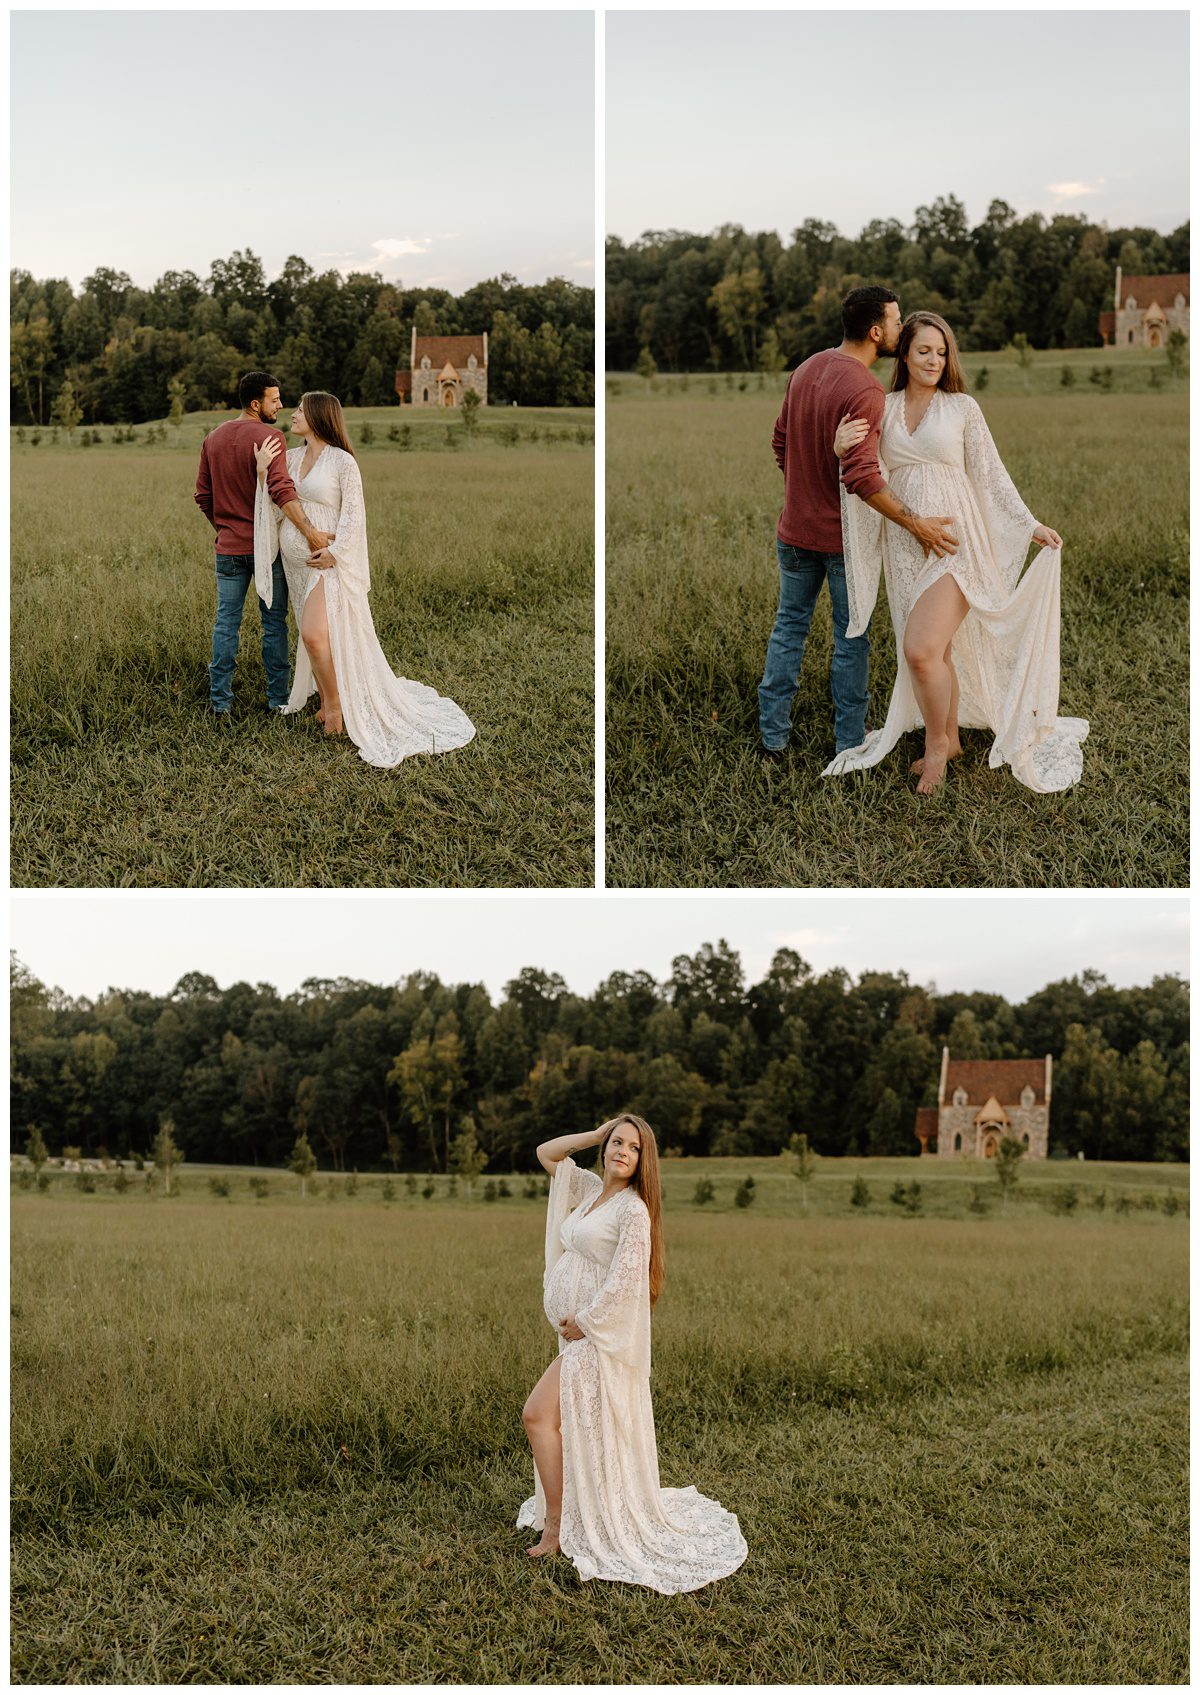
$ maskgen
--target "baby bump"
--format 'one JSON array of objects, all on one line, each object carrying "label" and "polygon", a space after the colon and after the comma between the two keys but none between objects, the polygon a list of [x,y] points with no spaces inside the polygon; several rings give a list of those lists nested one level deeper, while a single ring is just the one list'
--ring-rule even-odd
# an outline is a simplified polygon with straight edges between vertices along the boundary
[{"label": "baby bump", "polygon": [[[280,525],[280,546],[285,564],[294,567],[306,567],[310,549],[308,543],[297,527],[285,519]],[[338,514],[333,508],[323,504],[302,499],[301,504],[308,521],[315,529],[331,535],[336,532]]]},{"label": "baby bump", "polygon": [[568,1251],[563,1253],[553,1268],[546,1284],[544,1295],[544,1310],[548,1321],[555,1330],[565,1318],[572,1316],[589,1301],[603,1278],[600,1268],[576,1252]]},{"label": "baby bump", "polygon": [[978,509],[971,483],[963,471],[947,463],[924,461],[917,463],[903,463],[889,472],[890,487],[895,496],[910,506],[912,510],[923,516],[947,516],[975,522],[978,517]]}]

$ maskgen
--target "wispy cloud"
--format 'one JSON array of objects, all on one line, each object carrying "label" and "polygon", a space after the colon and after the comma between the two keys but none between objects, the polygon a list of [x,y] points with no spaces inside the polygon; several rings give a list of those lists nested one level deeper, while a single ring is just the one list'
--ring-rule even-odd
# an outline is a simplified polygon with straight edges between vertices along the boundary
[{"label": "wispy cloud", "polygon": [[778,933],[772,938],[774,945],[780,948],[789,948],[801,952],[805,949],[823,949],[843,943],[848,934],[848,928],[844,926],[832,928],[808,928],[794,929]]},{"label": "wispy cloud", "polygon": [[1047,185],[1047,191],[1060,201],[1070,201],[1099,193],[1104,184],[1105,178],[1100,178],[1094,183],[1071,181]]},{"label": "wispy cloud", "polygon": [[418,238],[385,238],[371,243],[371,248],[380,258],[395,259],[409,255],[423,254],[429,251],[431,240],[428,236]]},{"label": "wispy cloud", "polygon": [[433,243],[459,239],[453,234],[444,233],[440,234],[403,238],[385,238],[373,241],[370,245],[377,256],[384,259],[396,259],[401,257],[428,253]]}]

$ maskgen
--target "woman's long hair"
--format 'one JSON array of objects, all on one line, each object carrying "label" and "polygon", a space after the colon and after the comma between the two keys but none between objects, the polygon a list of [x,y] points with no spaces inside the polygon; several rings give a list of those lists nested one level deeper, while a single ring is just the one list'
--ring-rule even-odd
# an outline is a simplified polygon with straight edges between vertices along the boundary
[{"label": "woman's long hair", "polygon": [[323,441],[337,446],[354,457],[353,450],[346,429],[344,415],[340,401],[333,395],[323,391],[308,391],[301,396],[300,407],[312,431]]},{"label": "woman's long hair", "polygon": [[896,350],[892,386],[893,392],[905,389],[909,381],[907,358],[918,328],[923,325],[935,328],[944,336],[947,352],[946,362],[937,387],[947,393],[966,393],[967,386],[960,362],[956,339],[950,326],[941,316],[929,311],[915,311],[904,320]]},{"label": "woman's long hair", "polygon": [[623,1113],[601,1125],[604,1135],[600,1147],[600,1175],[604,1175],[604,1156],[608,1141],[615,1129],[622,1125],[630,1125],[640,1136],[639,1164],[630,1183],[646,1205],[650,1219],[650,1244],[649,1287],[651,1308],[656,1302],[665,1280],[665,1261],[661,1217],[661,1186],[657,1146],[653,1133],[645,1120],[633,1114]]}]

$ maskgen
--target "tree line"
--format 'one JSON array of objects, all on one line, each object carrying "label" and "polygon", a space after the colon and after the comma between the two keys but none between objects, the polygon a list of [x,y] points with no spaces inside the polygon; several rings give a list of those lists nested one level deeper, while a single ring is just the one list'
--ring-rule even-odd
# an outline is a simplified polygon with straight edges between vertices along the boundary
[{"label": "tree line", "polygon": [[440,289],[406,289],[373,273],[316,272],[302,257],[290,256],[277,277],[268,282],[261,261],[247,249],[215,261],[205,281],[191,271],[167,271],[148,290],[135,287],[126,273],[102,267],[85,279],[77,295],[65,279],[37,279],[23,269],[10,272],[10,371],[12,422],[45,424],[66,384],[86,423],[130,424],[165,418],[177,391],[187,411],[234,407],[239,375],[256,366],[278,376],[286,400],[295,401],[305,389],[332,392],[347,405],[377,406],[395,403],[395,372],[409,367],[412,335],[489,334],[489,401],[496,404],[591,405],[594,400],[594,292],[560,278],[529,286],[506,274],[475,285],[459,297]]},{"label": "tree line", "polygon": [[749,232],[734,223],[706,235],[671,230],[647,232],[630,244],[610,236],[605,257],[606,357],[609,371],[662,367],[673,371],[748,370],[780,371],[841,340],[840,302],[850,287],[880,283],[898,294],[903,312],[930,309],[947,318],[964,350],[998,350],[1023,333],[1034,348],[1099,346],[1098,313],[1112,307],[1116,264],[1129,276],[1189,271],[1190,223],[1166,235],[1144,227],[1110,229],[1077,215],[1019,215],[1002,199],[993,200],[981,224],[970,226],[963,203],[951,194],[917,208],[911,225],[892,218],[872,220],[856,238],[843,237],[832,223],[810,218],[793,231],[788,245],[774,232]]},{"label": "tree line", "polygon": [[35,1126],[53,1155],[72,1145],[90,1157],[150,1150],[165,1118],[189,1161],[283,1165],[303,1133],[327,1168],[446,1172],[456,1140],[468,1133],[486,1156],[489,1173],[529,1170],[538,1142],[630,1109],[647,1117],[663,1149],[690,1155],[773,1155],[802,1133],[817,1154],[915,1154],[915,1109],[935,1104],[942,1045],[958,1059],[1054,1055],[1051,1150],[1112,1159],[1187,1160],[1189,989],[1177,976],[1156,977],[1150,986],[1116,990],[1095,972],[1050,984],[1017,1006],[992,993],[937,993],[893,972],[814,972],[794,950],[779,950],[762,980],[748,985],[739,956],[722,941],[676,958],[664,984],[643,971],[613,973],[588,996],[573,994],[558,975],[526,967],[494,1003],[485,987],[415,972],[394,985],[312,979],[286,997],[264,982],[220,988],[210,976],[190,972],[166,996],[114,988],[93,1002],[46,989],[14,956],[11,965],[11,1131],[13,1151],[23,1151]]}]

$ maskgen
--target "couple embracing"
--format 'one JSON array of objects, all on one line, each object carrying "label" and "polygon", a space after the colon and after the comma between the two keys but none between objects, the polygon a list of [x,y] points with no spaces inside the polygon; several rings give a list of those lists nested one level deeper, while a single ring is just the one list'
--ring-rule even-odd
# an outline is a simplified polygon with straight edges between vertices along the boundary
[{"label": "couple embracing", "polygon": [[[1019,781],[1039,793],[1063,790],[1080,780],[1086,721],[1058,716],[1061,537],[1029,512],[1003,466],[977,402],[967,393],[953,331],[936,313],[917,311],[902,322],[897,296],[880,286],[851,290],[843,303],[843,343],[807,359],[791,376],[772,442],[785,482],[785,503],[777,531],[781,597],[759,690],[761,749],[766,758],[782,758],[805,641],[823,579],[829,584],[835,636],[831,675],[837,754],[822,775],[834,776],[876,765],[908,731],[925,726],[924,756],[914,763],[919,794],[934,793],[959,749],[959,726],[987,728],[994,736],[989,765],[1008,764]],[[869,625],[882,570],[896,637],[897,673],[884,726],[866,734]],[[885,395],[870,368],[881,355],[896,359],[891,391]],[[1022,576],[1031,541],[1041,548]]]},{"label": "couple embracing", "polygon": [[[394,675],[378,641],[368,600],[370,584],[362,481],[337,397],[321,392],[306,393],[293,410],[288,429],[300,442],[288,452],[275,420],[282,406],[278,380],[264,371],[248,372],[239,383],[240,416],[212,430],[203,443],[194,498],[215,530],[217,601],[210,671],[210,705],[218,718],[229,714],[244,600],[251,581],[255,582],[262,620],[262,649],[270,711],[299,713],[313,692],[320,693],[319,719],[327,736],[348,733],[365,762],[389,768],[414,753],[450,751],[471,741],[475,728],[458,706],[428,686]],[[289,689],[288,598],[292,601],[300,637],[295,674]]]}]

